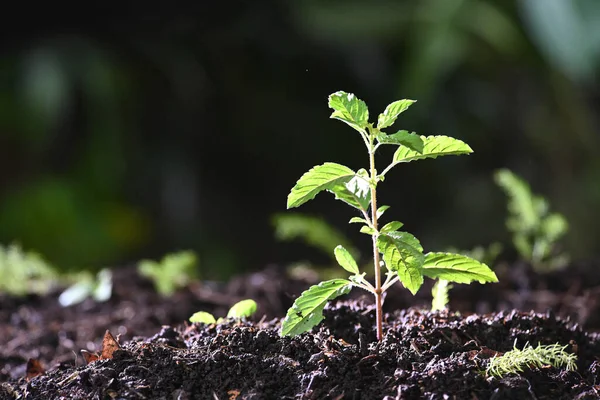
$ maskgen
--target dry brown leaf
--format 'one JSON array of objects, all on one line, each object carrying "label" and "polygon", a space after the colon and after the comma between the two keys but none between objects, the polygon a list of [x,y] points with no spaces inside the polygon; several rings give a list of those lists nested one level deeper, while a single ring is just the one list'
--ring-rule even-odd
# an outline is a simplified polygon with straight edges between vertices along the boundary
[{"label": "dry brown leaf", "polygon": [[240,391],[238,390],[232,389],[234,390],[230,390],[226,393],[230,396],[227,398],[230,400],[236,400],[239,395],[240,395]]},{"label": "dry brown leaf", "polygon": [[105,359],[113,359],[113,353],[117,350],[121,349],[121,347],[109,330],[106,330],[103,340],[100,354],[100,358]]},{"label": "dry brown leaf", "polygon": [[81,350],[82,355],[87,365],[88,364],[95,361],[96,361],[100,358],[98,354],[96,353],[92,353],[88,351],[84,350]]},{"label": "dry brown leaf", "polygon": [[37,359],[30,358],[27,363],[26,370],[26,380],[29,381],[29,380],[41,375],[44,374],[45,371],[41,364],[39,360]]}]

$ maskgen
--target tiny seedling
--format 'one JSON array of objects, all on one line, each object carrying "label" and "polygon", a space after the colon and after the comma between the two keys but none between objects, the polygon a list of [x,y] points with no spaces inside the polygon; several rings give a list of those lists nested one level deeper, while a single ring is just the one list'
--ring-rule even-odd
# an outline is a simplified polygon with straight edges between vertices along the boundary
[{"label": "tiny seedling", "polygon": [[533,348],[528,342],[522,350],[518,349],[515,340],[514,349],[505,353],[501,356],[490,359],[486,372],[489,375],[495,376],[500,378],[507,374],[517,374],[524,371],[524,368],[541,368],[547,366],[552,366],[556,368],[564,367],[568,371],[573,371],[577,368],[576,364],[577,356],[565,351],[568,346],[562,346],[557,343],[549,345],[544,345],[538,344],[537,348]]},{"label": "tiny seedling", "polygon": [[165,255],[160,262],[145,260],[140,261],[138,265],[138,270],[140,274],[152,280],[158,292],[165,296],[170,296],[179,288],[184,287],[197,278],[198,274],[197,267],[198,262],[196,254],[191,251],[182,251]]},{"label": "tiny seedling", "polygon": [[[246,299],[239,302],[233,305],[229,310],[226,318],[231,318],[235,319],[248,318],[256,312],[257,308],[257,304],[254,300],[250,299]],[[190,322],[194,323],[217,324],[221,323],[225,319],[221,317],[217,319],[211,314],[203,311],[200,311],[195,313],[189,318]]]},{"label": "tiny seedling", "polygon": [[534,269],[539,272],[554,270],[565,266],[570,258],[565,254],[556,254],[557,242],[568,232],[568,223],[562,214],[550,212],[548,201],[541,196],[533,194],[527,182],[509,170],[502,169],[495,172],[494,177],[496,184],[503,189],[508,197],[508,209],[509,215],[506,221],[506,226],[513,236],[513,243],[520,256],[531,263]]},{"label": "tiny seedling", "polygon": [[[310,330],[323,319],[323,309],[327,302],[347,293],[354,287],[359,287],[373,294],[375,298],[377,339],[381,341],[383,334],[382,328],[383,316],[382,309],[383,293],[399,280],[413,295],[418,291],[426,277],[460,283],[481,282],[497,282],[497,277],[484,263],[459,254],[434,252],[425,254],[419,240],[410,233],[398,230],[404,225],[398,221],[392,221],[380,227],[379,219],[390,206],[378,206],[377,188],[390,170],[398,164],[440,156],[469,154],[473,151],[465,142],[446,136],[422,136],[403,130],[390,134],[381,131],[394,124],[399,115],[413,104],[414,100],[399,100],[388,105],[375,124],[369,122],[369,112],[365,103],[352,94],[339,91],[329,96],[329,107],[333,109],[332,118],[342,121],[358,132],[367,149],[369,164],[368,169],[353,170],[346,166],[330,162],[312,168],[299,179],[287,197],[287,209],[295,208],[311,200],[321,191],[328,191],[334,194],[336,199],[341,200],[357,210],[360,216],[352,218],[349,222],[361,224],[360,232],[371,236],[373,252],[374,284],[365,279],[366,273],[361,273],[355,259],[347,249],[340,245],[334,249],[334,256],[341,267],[352,274],[348,279],[332,279],[311,287],[297,298],[282,323],[281,335],[295,335]],[[380,172],[375,167],[375,152],[382,146],[397,146],[390,164]],[[401,186],[409,196],[422,182],[403,182]],[[386,279],[382,280],[382,268],[385,268]]]}]

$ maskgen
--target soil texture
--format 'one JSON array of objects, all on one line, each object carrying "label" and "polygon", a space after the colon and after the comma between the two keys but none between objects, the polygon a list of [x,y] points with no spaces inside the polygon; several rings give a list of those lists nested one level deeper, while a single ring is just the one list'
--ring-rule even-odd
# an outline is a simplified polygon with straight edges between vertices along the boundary
[{"label": "soil texture", "polygon": [[[59,307],[56,292],[46,296],[0,297],[0,399],[413,399],[600,399],[600,348],[599,321],[600,279],[587,265],[540,276],[523,264],[496,269],[501,283],[484,285],[457,285],[450,291],[450,311],[429,312],[430,294],[426,286],[414,297],[398,285],[390,290],[385,302],[385,337],[380,343],[374,339],[374,308],[358,289],[340,301],[326,306],[324,323],[311,332],[292,338],[279,336],[279,320],[298,294],[314,282],[290,278],[274,267],[235,278],[225,284],[205,282],[192,285],[165,299],[156,293],[151,282],[137,275],[134,268],[115,269],[113,297],[103,304],[88,300],[74,307]],[[489,358],[510,350],[516,345],[521,348],[527,343],[534,345],[559,343],[578,356],[576,372],[546,366],[499,378],[484,374]],[[204,310],[223,317],[234,302],[251,297],[259,303],[259,312],[249,321],[229,321],[216,325],[192,324],[185,322],[195,311]],[[80,351],[101,352],[102,339],[108,329],[118,339],[121,347],[108,356],[86,364]]]}]

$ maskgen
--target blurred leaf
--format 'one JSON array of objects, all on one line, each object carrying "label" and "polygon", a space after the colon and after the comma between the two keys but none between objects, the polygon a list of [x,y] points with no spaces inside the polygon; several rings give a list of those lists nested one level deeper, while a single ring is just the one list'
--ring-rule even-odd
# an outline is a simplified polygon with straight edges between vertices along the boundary
[{"label": "blurred leaf", "polygon": [[349,251],[353,256],[358,258],[359,252],[346,237],[343,233],[333,227],[321,218],[305,215],[298,213],[283,213],[272,216],[272,222],[275,228],[275,235],[278,240],[288,241],[296,239],[302,239],[309,245],[321,250],[329,256],[337,245],[341,245]]}]

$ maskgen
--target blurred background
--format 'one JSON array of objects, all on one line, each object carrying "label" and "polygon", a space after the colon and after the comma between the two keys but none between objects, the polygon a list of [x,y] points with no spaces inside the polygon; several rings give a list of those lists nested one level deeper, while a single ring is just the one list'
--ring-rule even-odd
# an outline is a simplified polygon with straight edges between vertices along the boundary
[{"label": "blurred background", "polygon": [[[405,228],[420,238],[427,251],[453,246],[467,248],[510,239],[505,227],[506,197],[491,179],[494,170],[505,167],[522,176],[568,220],[571,228],[564,245],[575,260],[597,256],[600,233],[600,84],[600,3],[596,0],[493,1],[489,0],[269,1],[198,2],[191,6],[145,6],[130,10],[86,4],[86,9],[61,12],[54,4],[4,13],[2,28],[0,78],[0,244],[16,243],[42,253],[51,263],[70,269],[119,265],[181,249],[197,251],[203,276],[224,279],[235,273],[312,257],[311,248],[275,241],[271,216],[285,210],[287,194],[298,178],[312,166],[330,160],[358,169],[368,164],[359,134],[329,117],[327,95],[341,89],[366,101],[374,117],[389,103],[402,97],[419,100],[393,127],[425,134],[444,134],[464,140],[474,149],[473,155],[410,163],[393,169],[380,189],[381,204],[393,205],[385,217],[405,222]],[[346,224],[353,210],[324,193],[297,211],[326,218],[368,255],[370,240]],[[384,167],[392,153],[381,152],[379,163]]]}]

